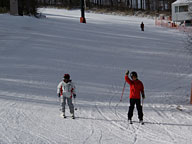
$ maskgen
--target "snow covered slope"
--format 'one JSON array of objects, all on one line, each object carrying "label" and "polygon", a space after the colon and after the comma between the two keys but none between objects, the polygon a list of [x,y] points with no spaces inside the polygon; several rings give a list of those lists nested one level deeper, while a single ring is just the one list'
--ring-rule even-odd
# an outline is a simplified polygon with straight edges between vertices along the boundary
[{"label": "snow covered slope", "polygon": [[[5,14],[0,16],[0,144],[49,144],[142,144],[192,144],[192,108],[189,104],[190,92],[192,57],[191,45],[187,40],[187,36],[174,30],[167,29],[154,26],[154,21],[150,19],[124,16],[117,16],[86,13],[87,24],[79,24],[80,10],[75,10],[69,11],[65,10],[47,9],[39,9],[48,17],[45,19],[38,19],[30,17],[16,17]],[[139,79],[143,81],[145,87],[146,97],[144,104],[144,117],[145,125],[139,125],[135,109],[133,120],[135,121],[133,125],[127,124],[127,117],[129,88],[127,84],[123,98],[123,102],[119,102],[124,81],[124,74],[127,69],[138,72]],[[77,119],[73,120],[70,118],[64,119],[60,118],[59,101],[56,95],[56,86],[62,79],[64,73],[70,73],[73,80],[77,88],[76,113]],[[145,25],[145,32],[140,31],[140,24],[142,20]]]}]

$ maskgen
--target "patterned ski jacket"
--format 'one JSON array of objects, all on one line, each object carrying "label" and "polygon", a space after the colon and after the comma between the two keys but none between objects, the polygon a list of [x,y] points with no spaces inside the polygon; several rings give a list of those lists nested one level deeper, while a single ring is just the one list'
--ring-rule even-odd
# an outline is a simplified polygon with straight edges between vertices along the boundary
[{"label": "patterned ski jacket", "polygon": [[72,95],[77,93],[75,91],[75,86],[73,82],[71,81],[70,81],[67,83],[63,81],[62,81],[58,84],[57,89],[57,94],[61,93],[59,94],[64,97],[72,98]]},{"label": "patterned ski jacket", "polygon": [[125,74],[125,78],[126,82],[130,85],[130,94],[129,98],[132,99],[140,99],[140,95],[143,93],[144,95],[144,88],[143,83],[139,80],[130,80],[130,78],[126,75]]}]

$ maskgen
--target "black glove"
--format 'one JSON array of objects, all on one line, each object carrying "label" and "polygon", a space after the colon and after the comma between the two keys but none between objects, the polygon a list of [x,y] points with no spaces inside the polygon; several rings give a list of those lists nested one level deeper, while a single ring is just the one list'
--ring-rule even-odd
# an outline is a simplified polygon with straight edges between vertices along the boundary
[{"label": "black glove", "polygon": [[145,99],[145,95],[146,94],[142,93],[142,98]]},{"label": "black glove", "polygon": [[76,94],[73,94],[73,97],[76,98]]},{"label": "black glove", "polygon": [[126,75],[128,76],[129,74],[129,70],[127,70],[125,74]]},{"label": "black glove", "polygon": [[57,97],[60,97],[60,93],[56,94],[59,96]]}]

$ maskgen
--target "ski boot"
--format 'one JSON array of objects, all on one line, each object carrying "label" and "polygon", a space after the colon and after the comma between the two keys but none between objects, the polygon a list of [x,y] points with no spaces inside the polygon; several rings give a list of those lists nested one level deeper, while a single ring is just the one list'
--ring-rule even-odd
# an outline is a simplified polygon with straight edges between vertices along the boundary
[{"label": "ski boot", "polygon": [[75,119],[75,116],[73,112],[72,117],[72,119]]},{"label": "ski boot", "polygon": [[139,120],[139,122],[141,125],[145,125],[144,124],[143,120]]},{"label": "ski boot", "polygon": [[63,118],[67,118],[64,112],[63,114]]},{"label": "ski boot", "polygon": [[129,119],[128,120],[129,124],[133,124],[132,119],[127,118]]}]

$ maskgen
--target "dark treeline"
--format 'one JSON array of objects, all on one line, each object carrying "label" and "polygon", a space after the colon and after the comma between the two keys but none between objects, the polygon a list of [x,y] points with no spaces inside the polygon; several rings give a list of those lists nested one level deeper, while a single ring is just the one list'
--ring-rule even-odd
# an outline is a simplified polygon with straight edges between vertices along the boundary
[{"label": "dark treeline", "polygon": [[18,0],[19,4],[18,2],[19,8],[19,15],[36,15],[38,6],[38,4],[37,0]]},{"label": "dark treeline", "polygon": [[[85,0],[86,8],[95,8],[93,7],[102,8],[106,8],[117,9],[122,10],[120,9],[129,10],[139,10],[154,11],[158,11],[156,12],[163,11],[167,11],[171,12],[171,4],[177,0]],[[56,5],[54,6],[72,7],[72,8],[81,6],[80,5],[80,0],[38,0],[38,2],[41,6]]]},{"label": "dark treeline", "polygon": [[8,5],[10,5],[9,0],[0,0],[0,13],[3,12],[7,12],[8,11],[10,6]]},{"label": "dark treeline", "polygon": [[[37,12],[38,4],[38,0],[17,0],[18,2],[18,9],[19,15],[35,15]],[[9,11],[10,7],[10,0],[0,0],[0,12],[4,12],[5,10],[5,12]]]},{"label": "dark treeline", "polygon": [[70,8],[76,7],[80,7],[80,0],[38,0],[38,4],[41,6],[51,6],[66,7],[72,7]]},{"label": "dark treeline", "polygon": [[[136,10],[155,11],[159,12],[160,11],[171,11],[171,5],[175,0],[85,0],[86,8],[95,8],[93,7],[102,8],[109,8],[113,10],[113,9]],[[36,11],[37,7],[50,6],[63,7],[76,8],[80,8],[80,0],[18,0],[20,9],[20,11],[23,11],[23,14],[32,14],[36,13]],[[9,10],[9,1],[11,0],[0,0],[0,8],[3,8]]]},{"label": "dark treeline", "polygon": [[92,5],[100,7],[106,6],[114,8],[118,8],[119,9],[123,8],[136,10],[140,10],[155,11],[171,11],[171,4],[177,0],[86,0],[87,3],[91,3],[87,5]]},{"label": "dark treeline", "polygon": [[0,7],[3,8],[1,7],[8,8],[9,8],[9,2],[11,1],[7,0],[0,0]]}]

